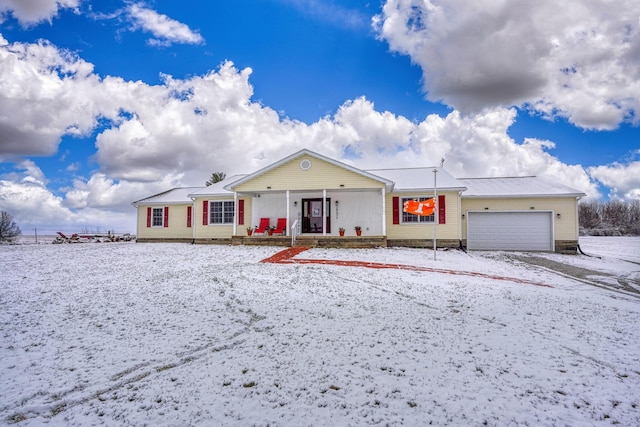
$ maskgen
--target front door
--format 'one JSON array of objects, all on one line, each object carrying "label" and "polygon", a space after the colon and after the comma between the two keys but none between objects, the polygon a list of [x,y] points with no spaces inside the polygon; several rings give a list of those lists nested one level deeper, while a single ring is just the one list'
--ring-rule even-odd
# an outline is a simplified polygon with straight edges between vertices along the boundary
[{"label": "front door", "polygon": [[323,233],[323,216],[326,217],[326,232],[330,234],[330,199],[325,199],[326,201],[324,209],[323,208],[323,198],[316,198],[314,199],[302,199],[302,214],[303,218],[302,225],[302,233]]}]

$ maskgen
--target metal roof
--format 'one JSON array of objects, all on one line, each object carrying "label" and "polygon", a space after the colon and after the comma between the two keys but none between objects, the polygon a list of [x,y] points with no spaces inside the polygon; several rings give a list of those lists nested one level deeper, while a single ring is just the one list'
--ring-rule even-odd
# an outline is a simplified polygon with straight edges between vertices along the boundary
[{"label": "metal roof", "polygon": [[384,177],[394,183],[393,191],[397,192],[423,190],[433,190],[434,186],[434,176],[433,169],[437,170],[436,187],[443,190],[465,190],[465,185],[458,180],[442,167],[420,167],[416,168],[378,169],[367,171],[379,176]]},{"label": "metal roof", "polygon": [[233,191],[227,189],[226,187],[242,179],[248,175],[245,174],[239,174],[226,178],[223,180],[206,187],[199,187],[188,195],[192,197],[209,196],[220,196],[233,195]]},{"label": "metal roof", "polygon": [[537,197],[584,197],[586,194],[545,177],[528,176],[522,177],[474,178],[465,178],[457,179],[442,167],[399,168],[362,170],[307,150],[302,150],[296,153],[251,174],[245,174],[235,175],[217,183],[204,187],[184,187],[176,188],[133,202],[133,205],[144,204],[170,204],[191,203],[193,198],[204,196],[228,196],[233,195],[232,189],[239,184],[269,171],[282,164],[302,155],[310,155],[384,183],[388,186],[388,191],[399,192],[433,191],[434,185],[434,169],[437,170],[436,184],[438,190],[449,190],[462,191],[462,198],[483,198],[492,197],[499,198],[510,197],[514,198]]},{"label": "metal roof", "polygon": [[192,203],[192,199],[188,195],[195,190],[200,189],[200,187],[178,187],[134,202],[132,203],[134,206],[140,204],[169,204]]},{"label": "metal roof", "polygon": [[468,189],[462,193],[462,198],[483,197],[550,197],[569,196],[582,197],[586,194],[565,185],[544,177],[532,176],[525,176],[523,177],[476,178],[469,178],[459,179],[457,180]]}]

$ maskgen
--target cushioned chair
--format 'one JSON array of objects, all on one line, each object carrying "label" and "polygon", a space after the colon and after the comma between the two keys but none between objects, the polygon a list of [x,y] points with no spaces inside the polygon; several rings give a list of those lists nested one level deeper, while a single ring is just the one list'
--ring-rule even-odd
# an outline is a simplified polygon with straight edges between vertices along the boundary
[{"label": "cushioned chair", "polygon": [[259,234],[263,234],[270,226],[270,219],[268,218],[262,218],[261,217],[259,226],[254,230],[254,233]]},{"label": "cushioned chair", "polygon": [[276,227],[273,232],[273,234],[284,234],[286,230],[286,218],[278,218]]}]

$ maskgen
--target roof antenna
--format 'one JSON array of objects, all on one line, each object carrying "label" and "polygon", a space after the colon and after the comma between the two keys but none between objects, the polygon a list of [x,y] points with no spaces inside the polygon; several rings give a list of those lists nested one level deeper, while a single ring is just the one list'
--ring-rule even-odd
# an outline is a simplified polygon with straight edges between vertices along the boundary
[{"label": "roof antenna", "polygon": [[441,169],[443,167],[445,160],[444,158],[441,158],[440,165]]}]

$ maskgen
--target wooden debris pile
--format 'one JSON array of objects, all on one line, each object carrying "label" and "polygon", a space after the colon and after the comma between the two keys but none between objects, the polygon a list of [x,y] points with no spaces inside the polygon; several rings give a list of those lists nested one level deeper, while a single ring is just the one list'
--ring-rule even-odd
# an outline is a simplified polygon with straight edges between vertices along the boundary
[{"label": "wooden debris pile", "polygon": [[118,235],[113,233],[101,234],[79,234],[75,233],[70,236],[68,236],[61,232],[57,232],[58,235],[52,243],[56,244],[73,243],[93,243],[116,242],[126,242],[135,241],[135,236],[128,233],[120,234]]}]

